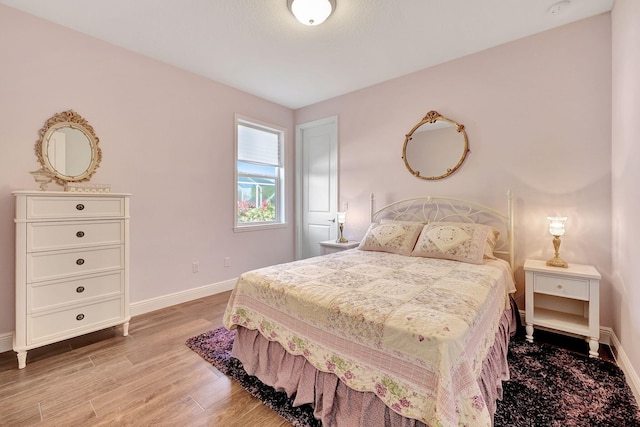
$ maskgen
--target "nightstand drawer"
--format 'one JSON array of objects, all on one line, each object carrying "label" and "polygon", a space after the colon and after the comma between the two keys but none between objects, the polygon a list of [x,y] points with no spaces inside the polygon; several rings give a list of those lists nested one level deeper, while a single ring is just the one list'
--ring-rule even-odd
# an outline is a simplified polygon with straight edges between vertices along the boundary
[{"label": "nightstand drawer", "polygon": [[534,292],[580,300],[589,301],[589,281],[556,276],[537,273],[536,272],[534,280]]}]

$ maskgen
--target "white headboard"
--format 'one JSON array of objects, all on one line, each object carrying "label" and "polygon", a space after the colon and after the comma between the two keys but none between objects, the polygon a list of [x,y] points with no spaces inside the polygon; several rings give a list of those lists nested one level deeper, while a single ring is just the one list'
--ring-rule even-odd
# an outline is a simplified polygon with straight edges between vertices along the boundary
[{"label": "white headboard", "polygon": [[381,219],[387,219],[430,222],[440,221],[480,223],[492,226],[501,233],[493,253],[508,261],[513,269],[514,265],[513,205],[510,190],[507,194],[507,212],[504,214],[486,206],[460,199],[431,196],[401,200],[387,205],[377,210],[373,209],[375,202],[373,193],[371,194],[370,209],[372,223]]}]

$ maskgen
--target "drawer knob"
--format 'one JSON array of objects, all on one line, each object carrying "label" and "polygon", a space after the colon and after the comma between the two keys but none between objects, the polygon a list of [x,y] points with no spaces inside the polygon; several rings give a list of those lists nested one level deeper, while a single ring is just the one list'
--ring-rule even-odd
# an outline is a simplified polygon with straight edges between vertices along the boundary
[{"label": "drawer knob", "polygon": [[76,320],[80,321],[84,319],[85,315],[81,313],[82,314],[78,314],[76,317]]},{"label": "drawer knob", "polygon": [[86,289],[82,286],[80,286],[76,288],[76,292],[79,293],[83,293],[85,290]]},{"label": "drawer knob", "polygon": [[557,289],[561,290],[562,288],[563,290],[563,286],[561,284],[557,284]]},{"label": "drawer knob", "polygon": [[84,204],[80,203],[76,205],[76,209],[80,211],[83,210],[84,210],[85,207]]},{"label": "drawer knob", "polygon": [[80,238],[84,237],[85,233],[83,231],[79,231],[76,233],[76,237]]},{"label": "drawer knob", "polygon": [[85,260],[81,258],[80,258],[76,260],[76,264],[79,265],[79,266],[84,264]]}]

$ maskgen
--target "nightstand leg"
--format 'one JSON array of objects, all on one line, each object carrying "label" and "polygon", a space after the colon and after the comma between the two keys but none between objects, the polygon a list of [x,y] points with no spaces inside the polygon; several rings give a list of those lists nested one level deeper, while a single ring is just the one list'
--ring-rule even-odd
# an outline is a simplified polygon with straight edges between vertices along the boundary
[{"label": "nightstand leg", "polygon": [[129,322],[127,322],[123,324],[123,336],[128,336],[129,330]]},{"label": "nightstand leg", "polygon": [[599,357],[599,351],[598,353],[599,347],[599,342],[598,338],[591,337],[589,341],[589,346],[590,350],[589,352],[589,356],[595,358]]},{"label": "nightstand leg", "polygon": [[526,324],[526,341],[530,342],[531,344],[533,341],[533,337],[534,329],[532,324]]}]

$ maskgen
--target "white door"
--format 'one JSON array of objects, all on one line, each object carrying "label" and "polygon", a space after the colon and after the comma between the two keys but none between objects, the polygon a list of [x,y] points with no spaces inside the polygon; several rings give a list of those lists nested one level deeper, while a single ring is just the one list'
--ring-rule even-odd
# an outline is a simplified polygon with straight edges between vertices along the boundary
[{"label": "white door", "polygon": [[337,225],[335,221],[338,204],[338,180],[337,176],[338,166],[338,126],[337,115],[328,118],[296,126],[296,184],[297,206],[296,210],[297,238],[296,257],[300,259],[316,256],[321,254],[319,242],[327,240],[335,240],[337,236]]}]

